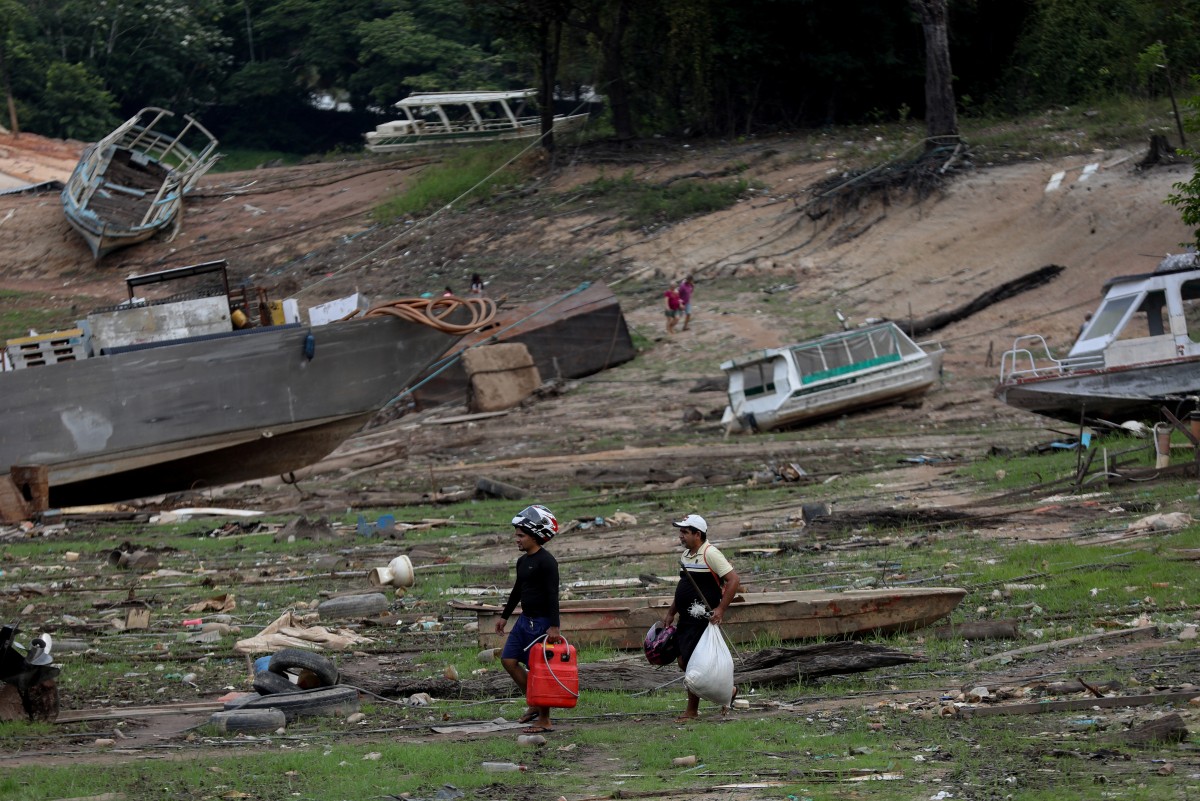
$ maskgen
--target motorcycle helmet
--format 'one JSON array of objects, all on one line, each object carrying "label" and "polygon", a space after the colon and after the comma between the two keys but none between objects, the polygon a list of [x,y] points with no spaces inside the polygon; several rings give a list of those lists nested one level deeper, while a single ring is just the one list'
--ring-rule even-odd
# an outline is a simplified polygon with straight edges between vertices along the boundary
[{"label": "motorcycle helmet", "polygon": [[655,622],[644,638],[643,650],[649,664],[659,666],[673,663],[681,655],[675,635],[676,629],[675,625],[663,626],[661,622]]},{"label": "motorcycle helmet", "polygon": [[512,519],[512,525],[528,534],[540,544],[545,545],[558,531],[558,523],[552,512],[544,506],[535,504],[527,507]]}]

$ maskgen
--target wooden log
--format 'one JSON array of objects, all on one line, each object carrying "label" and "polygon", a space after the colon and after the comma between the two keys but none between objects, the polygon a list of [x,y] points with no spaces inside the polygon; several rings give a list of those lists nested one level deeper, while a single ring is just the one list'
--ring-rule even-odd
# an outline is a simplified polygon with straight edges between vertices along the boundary
[{"label": "wooden log", "polygon": [[1167,743],[1183,743],[1189,738],[1189,731],[1178,713],[1171,713],[1157,719],[1147,721],[1119,735],[1118,739],[1126,744],[1143,747],[1148,746],[1155,746]]},{"label": "wooden log", "polygon": [[518,500],[528,496],[529,492],[522,488],[492,479],[484,477],[479,477],[476,482],[476,490],[486,495],[513,500]]},{"label": "wooden log", "polygon": [[957,712],[963,717],[1022,714],[1036,714],[1061,711],[1082,711],[1094,708],[1118,708],[1142,706],[1154,704],[1184,702],[1200,696],[1200,691],[1189,691],[1185,692],[1171,692],[1132,696],[1120,696],[1100,698],[1089,698],[1055,701],[975,707],[960,707]]},{"label": "wooden log", "polygon": [[1017,628],[1017,621],[1011,620],[982,621],[943,626],[934,629],[929,633],[933,638],[941,640],[960,638],[967,640],[1005,639],[1019,639],[1020,635]]},{"label": "wooden log", "polygon": [[1042,286],[1054,280],[1065,268],[1057,265],[1047,265],[996,287],[983,293],[974,299],[952,310],[936,313],[911,322],[899,320],[893,321],[911,337],[920,339],[953,323],[967,318],[995,304]]},{"label": "wooden log", "polygon": [[1154,626],[1142,626],[1135,628],[1127,629],[1055,641],[1008,651],[980,658],[967,663],[966,668],[974,668],[981,664],[1005,658],[1024,656],[1029,654],[1071,647],[1101,641],[1124,639],[1139,639],[1157,635],[1158,629]]}]

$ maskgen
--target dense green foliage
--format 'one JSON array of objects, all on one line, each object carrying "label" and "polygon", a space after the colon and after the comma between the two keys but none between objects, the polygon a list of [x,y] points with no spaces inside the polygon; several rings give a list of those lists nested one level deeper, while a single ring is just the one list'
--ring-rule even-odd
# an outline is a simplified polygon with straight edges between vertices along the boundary
[{"label": "dense green foliage", "polygon": [[[361,132],[388,116],[387,105],[416,90],[555,87],[561,110],[578,105],[590,90],[604,97],[607,129],[621,138],[649,135],[747,135],[775,129],[923,116],[925,65],[922,25],[909,3],[887,0],[830,3],[823,0],[299,0],[126,0],[96,3],[77,0],[0,0],[0,86],[14,98],[20,128],[54,136],[95,137],[145,104],[196,114],[230,146],[312,153],[359,143]],[[1200,69],[1200,45],[1191,34],[1200,18],[1200,0],[948,0],[954,94],[962,112],[1007,113],[1048,103],[1072,104],[1114,93],[1156,95]],[[318,111],[312,99],[335,101],[354,111]]]}]

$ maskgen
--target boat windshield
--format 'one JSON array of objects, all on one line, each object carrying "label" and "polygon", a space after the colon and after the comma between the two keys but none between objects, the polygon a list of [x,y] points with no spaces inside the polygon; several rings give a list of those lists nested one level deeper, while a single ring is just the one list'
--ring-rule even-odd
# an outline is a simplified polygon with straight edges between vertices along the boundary
[{"label": "boat windshield", "polygon": [[1188,337],[1194,342],[1200,342],[1200,280],[1190,280],[1182,283],[1180,291],[1181,301]]},{"label": "boat windshield", "polygon": [[1108,298],[1086,326],[1071,349],[1070,356],[1098,352],[1114,341],[1144,338],[1164,334],[1166,303],[1165,293],[1159,290],[1145,293]]},{"label": "boat windshield", "polygon": [[862,370],[882,364],[901,360],[901,345],[895,332],[890,326],[862,331],[830,340],[803,345],[792,349],[797,369],[802,377],[802,383],[807,384]]}]

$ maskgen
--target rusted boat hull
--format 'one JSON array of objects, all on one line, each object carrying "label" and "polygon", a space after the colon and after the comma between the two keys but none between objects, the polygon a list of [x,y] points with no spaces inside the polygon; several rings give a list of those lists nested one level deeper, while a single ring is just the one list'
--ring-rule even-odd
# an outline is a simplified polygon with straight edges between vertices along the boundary
[{"label": "rusted boat hull", "polygon": [[[857,590],[842,592],[808,591],[741,594],[729,608],[721,628],[735,644],[762,639],[796,640],[906,631],[922,628],[950,614],[967,593],[961,588],[935,587]],[[647,630],[662,617],[672,598],[668,597],[638,597],[593,601],[565,601],[560,605],[561,629],[573,644],[606,646],[622,649],[640,649]],[[501,647],[506,637],[493,631],[502,606],[454,601],[455,608],[477,612],[480,647]]]},{"label": "rusted boat hull", "polygon": [[[579,291],[574,291],[554,299],[502,309],[485,329],[465,337],[446,356],[490,340],[499,343],[520,343],[526,346],[543,380],[584,377],[634,359],[636,351],[619,303],[609,287],[601,283],[594,283]],[[433,377],[427,374],[420,378],[413,397],[420,408],[447,403],[460,403],[465,400],[469,382],[461,361],[456,361]]]}]

